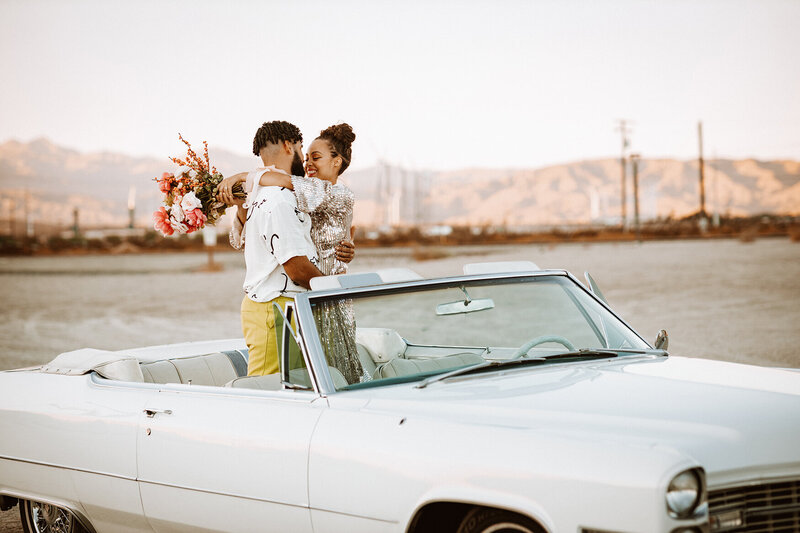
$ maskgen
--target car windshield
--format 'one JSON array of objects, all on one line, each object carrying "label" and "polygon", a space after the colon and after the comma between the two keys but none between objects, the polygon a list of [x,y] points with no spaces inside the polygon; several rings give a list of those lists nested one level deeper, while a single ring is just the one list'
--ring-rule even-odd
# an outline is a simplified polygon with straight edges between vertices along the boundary
[{"label": "car windshield", "polygon": [[424,380],[462,368],[485,364],[488,371],[501,365],[487,364],[507,361],[550,358],[554,363],[572,360],[555,355],[576,352],[576,357],[586,354],[615,356],[650,349],[644,341],[571,279],[565,276],[553,275],[495,280],[457,281],[358,294],[348,294],[347,298],[311,298],[311,305],[319,339],[337,389],[342,390]]}]

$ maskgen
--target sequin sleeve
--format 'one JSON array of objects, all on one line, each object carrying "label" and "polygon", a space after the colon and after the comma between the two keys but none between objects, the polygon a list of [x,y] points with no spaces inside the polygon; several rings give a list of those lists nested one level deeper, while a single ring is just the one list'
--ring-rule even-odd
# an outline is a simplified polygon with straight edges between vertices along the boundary
[{"label": "sequin sleeve", "polygon": [[299,210],[307,213],[311,213],[323,207],[330,201],[331,197],[330,193],[331,183],[327,181],[315,178],[296,176],[292,176],[291,179],[297,201],[297,206]]}]

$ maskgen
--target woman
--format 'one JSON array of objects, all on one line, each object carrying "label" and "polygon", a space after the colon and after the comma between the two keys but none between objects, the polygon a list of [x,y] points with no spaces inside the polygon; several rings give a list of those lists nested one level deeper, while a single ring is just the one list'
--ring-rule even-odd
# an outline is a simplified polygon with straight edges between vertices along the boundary
[{"label": "woman", "polygon": [[[352,257],[352,248],[341,244],[350,242],[354,199],[352,191],[338,181],[339,176],[349,167],[355,135],[349,124],[337,124],[323,130],[311,144],[307,152],[305,168],[307,177],[290,176],[275,170],[265,169],[249,174],[238,174],[226,179],[220,187],[220,196],[225,200],[225,193],[236,181],[246,181],[250,175],[255,183],[246,185],[245,189],[261,186],[280,186],[294,190],[299,210],[311,216],[311,237],[317,249],[320,262],[318,266],[324,275],[342,274],[347,272],[347,263]],[[314,309],[319,336],[329,364],[338,369],[349,383],[355,383],[371,379],[360,363],[355,342],[355,322],[351,302],[325,304]],[[237,219],[231,233],[231,243],[237,248],[241,247],[242,223]]]}]

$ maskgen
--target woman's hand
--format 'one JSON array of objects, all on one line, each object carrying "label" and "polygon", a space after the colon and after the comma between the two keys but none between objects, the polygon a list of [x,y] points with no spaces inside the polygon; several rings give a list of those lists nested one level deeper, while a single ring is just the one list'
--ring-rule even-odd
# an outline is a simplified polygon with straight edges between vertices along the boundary
[{"label": "woman's hand", "polygon": [[353,241],[343,240],[337,246],[335,250],[335,255],[337,259],[345,263],[351,262],[355,254],[355,247]]},{"label": "woman's hand", "polygon": [[235,184],[246,181],[247,173],[240,173],[223,179],[220,183],[217,190],[217,200],[227,205],[235,205],[240,206],[244,204],[245,200],[244,198],[238,198],[234,196],[232,189]]}]

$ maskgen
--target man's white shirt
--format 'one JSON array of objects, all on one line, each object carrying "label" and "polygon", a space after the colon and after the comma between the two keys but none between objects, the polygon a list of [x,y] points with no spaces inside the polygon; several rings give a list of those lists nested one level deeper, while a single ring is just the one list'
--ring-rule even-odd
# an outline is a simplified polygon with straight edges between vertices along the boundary
[{"label": "man's white shirt", "polygon": [[244,291],[251,300],[258,302],[267,302],[279,296],[291,296],[306,289],[292,282],[282,265],[294,256],[306,256],[313,264],[318,265],[316,248],[310,236],[311,221],[309,215],[298,210],[295,195],[291,190],[275,186],[265,187],[258,185],[258,180],[265,170],[261,168],[256,177],[252,193],[248,195],[247,219],[244,229],[246,272],[244,283]]}]

